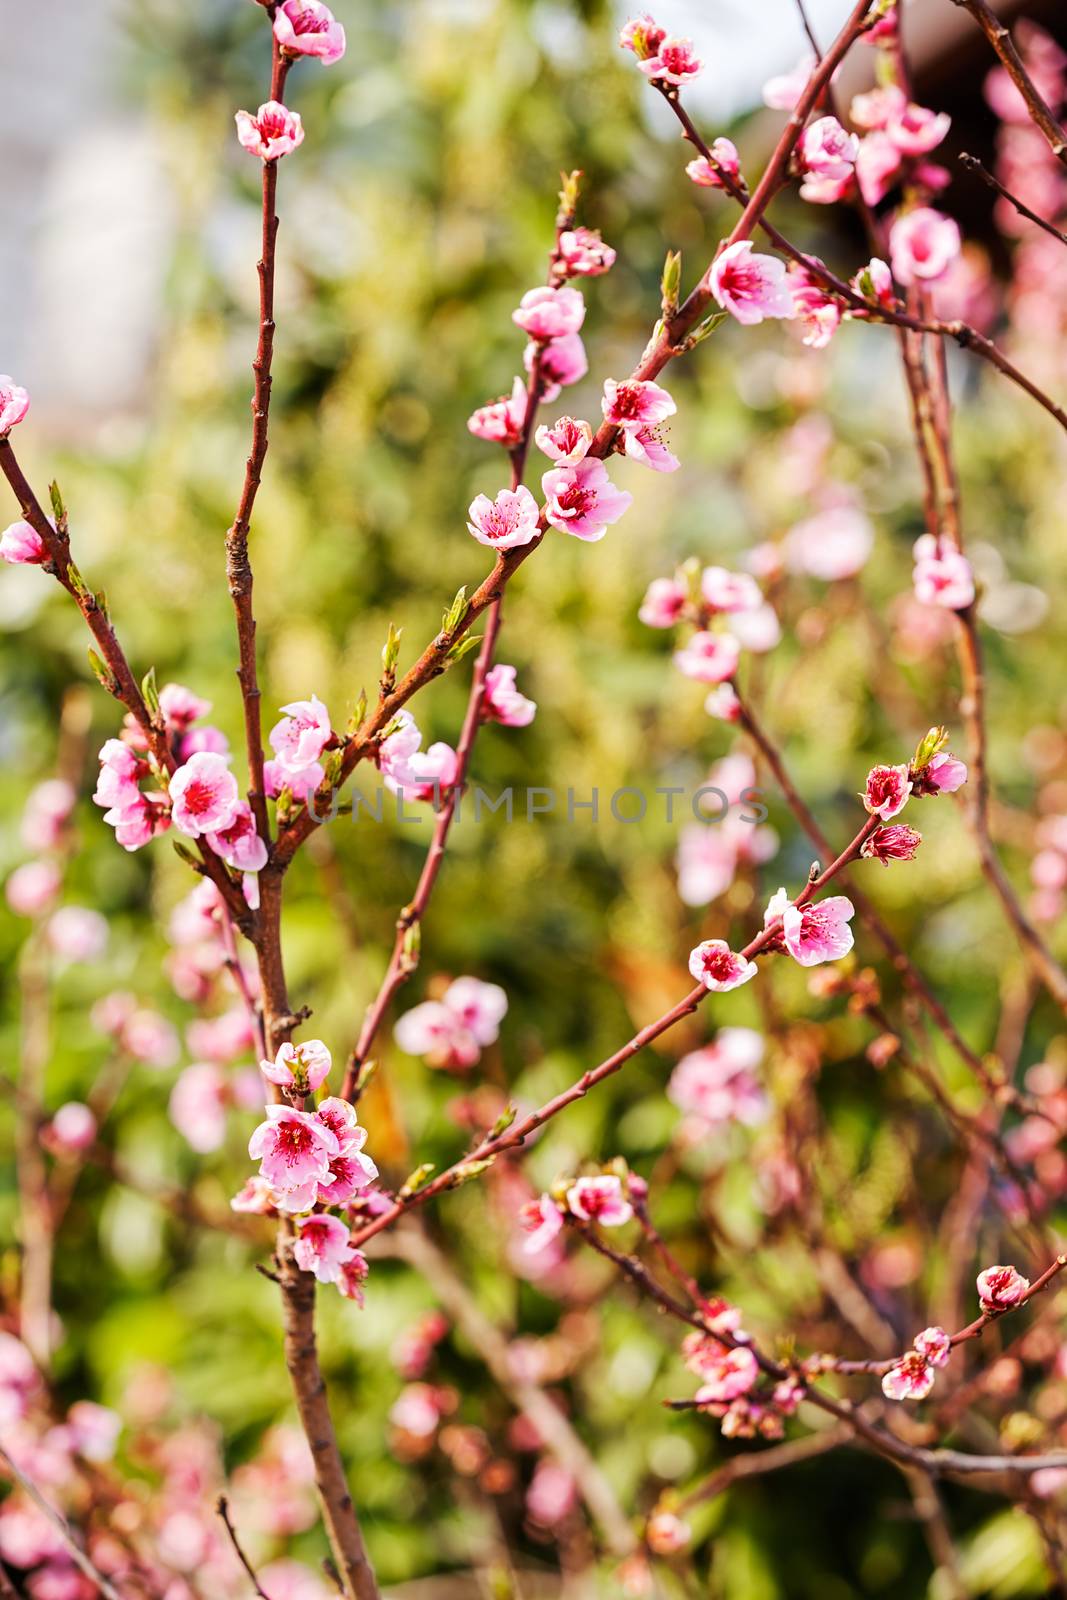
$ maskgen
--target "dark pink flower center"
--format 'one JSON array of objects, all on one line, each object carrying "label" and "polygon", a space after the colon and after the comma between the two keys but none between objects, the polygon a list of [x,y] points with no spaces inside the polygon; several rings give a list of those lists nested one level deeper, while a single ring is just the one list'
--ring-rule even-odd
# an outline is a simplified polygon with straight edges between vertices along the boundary
[{"label": "dark pink flower center", "polygon": [[313,1144],[313,1138],[310,1130],[302,1124],[290,1121],[277,1123],[275,1135],[275,1152],[291,1166],[310,1152]]},{"label": "dark pink flower center", "polygon": [[718,981],[723,981],[733,976],[735,959],[732,953],[726,950],[716,950],[704,953],[703,965],[706,975]]},{"label": "dark pink flower center", "polygon": [[207,813],[213,806],[215,799],[215,794],[212,786],[201,780],[195,780],[189,784],[184,793],[184,803],[187,810],[194,815],[198,816]]}]

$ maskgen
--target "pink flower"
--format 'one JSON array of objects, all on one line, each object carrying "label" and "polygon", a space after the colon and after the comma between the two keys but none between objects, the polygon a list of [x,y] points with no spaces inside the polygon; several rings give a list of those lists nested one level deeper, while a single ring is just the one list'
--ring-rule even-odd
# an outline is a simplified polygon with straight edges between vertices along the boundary
[{"label": "pink flower", "polygon": [[[319,1111],[320,1119],[332,1126],[341,1142],[341,1153],[330,1158],[328,1181],[321,1181],[318,1187],[318,1200],[329,1205],[344,1205],[357,1193],[372,1184],[379,1175],[376,1163],[361,1151],[367,1137],[367,1131],[354,1123],[340,1131],[337,1118],[322,1118],[322,1107]],[[347,1104],[331,1100],[328,1104]]]},{"label": "pink flower", "polygon": [[194,1063],[183,1070],[172,1090],[168,1108],[171,1121],[195,1151],[206,1154],[219,1149],[224,1142],[226,1130],[227,1078],[215,1063]]},{"label": "pink flower", "polygon": [[914,157],[927,154],[943,141],[951,124],[951,117],[946,113],[938,113],[911,102],[892,111],[885,124],[885,131],[890,139],[903,156]]},{"label": "pink flower", "polygon": [[49,909],[61,889],[61,873],[52,861],[40,860],[25,863],[13,871],[5,884],[5,893],[8,904],[16,914],[29,917],[38,917]]},{"label": "pink flower", "polygon": [[[352,1248],[347,1256],[340,1262],[336,1282],[338,1290],[343,1297],[355,1301],[361,1308],[364,1304],[363,1286],[369,1275],[369,1261],[362,1251]],[[274,1589],[272,1593],[276,1598],[278,1590]]]},{"label": "pink flower", "polygon": [[284,789],[288,789],[296,802],[306,802],[317,790],[326,776],[321,763],[313,762],[296,772],[289,771],[275,758],[264,763],[264,786],[267,797],[277,799]]},{"label": "pink flower", "polygon": [[507,996],[500,987],[469,977],[454,980],[440,1001],[429,1001],[415,1007],[398,1020],[394,1032],[395,1041],[406,1053],[423,1056],[431,1066],[458,1069],[469,1067],[478,1060],[483,1047],[494,1042],[498,1036],[500,1023],[507,1010]]},{"label": "pink flower", "polygon": [[294,702],[281,708],[283,716],[270,732],[269,741],[279,763],[284,771],[295,774],[302,773],[318,759],[333,736],[327,707],[313,694],[308,700]]},{"label": "pink flower", "polygon": [[726,247],[716,258],[709,272],[709,283],[716,302],[744,325],[754,325],[767,318],[791,319],[795,314],[793,299],[788,287],[786,265],[775,257],[754,253],[752,242],[746,239]]},{"label": "pink flower", "polygon": [[701,942],[691,953],[689,959],[690,974],[712,992],[727,992],[740,986],[756,975],[757,965],[742,955],[732,952],[724,940],[715,939]]},{"label": "pink flower", "polygon": [[883,131],[874,131],[861,140],[855,163],[855,175],[863,199],[868,206],[876,206],[888,192],[901,168],[901,155],[896,146]]},{"label": "pink flower", "polygon": [[729,683],[723,683],[710,691],[704,702],[704,709],[709,716],[727,723],[736,723],[740,718],[741,705],[736,692]]},{"label": "pink flower", "polygon": [[631,505],[632,495],[616,488],[611,482],[604,464],[600,459],[586,458],[573,465],[552,469],[542,476],[542,489],[546,497],[545,515],[550,524],[573,536],[588,542],[596,542],[605,535],[608,525],[618,520]]},{"label": "pink flower", "polygon": [[775,76],[765,82],[762,92],[763,103],[771,109],[792,111],[803,93],[815,69],[816,63],[814,56],[807,52],[787,74]]},{"label": "pink flower", "polygon": [[874,766],[868,775],[864,793],[860,796],[869,815],[877,815],[884,821],[888,821],[902,810],[913,790],[907,763],[897,766]]},{"label": "pink flower", "polygon": [[631,50],[635,55],[642,59],[654,56],[666,36],[666,30],[659,26],[649,13],[645,13],[640,17],[627,21],[620,33],[620,47]]},{"label": "pink flower", "polygon": [[295,150],[304,140],[304,131],[300,114],[288,110],[281,102],[269,101],[260,106],[256,115],[240,109],[235,115],[239,142],[245,150],[265,161],[276,160]]},{"label": "pink flower", "polygon": [[48,558],[48,551],[43,539],[27,521],[19,520],[7,527],[0,536],[0,558],[11,564],[43,564]]},{"label": "pink flower", "polygon": [[321,1040],[313,1039],[294,1044],[286,1042],[280,1046],[273,1061],[260,1060],[260,1069],[266,1078],[277,1085],[300,1095],[306,1095],[318,1089],[328,1076],[332,1062],[330,1051]]},{"label": "pink flower", "polygon": [[386,774],[386,786],[410,800],[437,803],[446,792],[454,786],[458,773],[458,756],[456,751],[444,741],[434,742],[426,751],[416,751],[404,765],[402,772],[398,769]]},{"label": "pink flower", "polygon": [[541,397],[546,404],[551,403],[558,397],[561,388],[577,383],[588,371],[588,360],[580,334],[571,334],[543,345],[533,340],[525,348],[523,358],[525,370],[532,375],[536,361],[540,380]]},{"label": "pink flower", "polygon": [[536,429],[535,440],[538,447],[549,459],[558,464],[573,464],[585,457],[592,439],[592,428],[588,422],[563,415],[552,426],[542,425]]},{"label": "pink flower", "polygon": [[123,741],[109,738],[99,752],[101,769],[93,798],[95,803],[107,809],[127,810],[137,805],[141,798],[138,788],[139,777],[147,771],[147,767]]},{"label": "pink flower", "polygon": [[701,1376],[704,1382],[694,1397],[698,1404],[728,1403],[748,1393],[759,1379],[759,1367],[754,1353],[744,1345],[731,1348],[723,1346],[719,1353],[707,1352],[701,1363]]},{"label": "pink flower", "polygon": [[836,297],[821,286],[807,270],[793,262],[788,270],[787,280],[793,296],[794,314],[802,329],[802,343],[811,348],[822,349],[828,345],[839,327],[843,316],[842,304]]},{"label": "pink flower", "polygon": [[21,837],[27,848],[35,852],[55,848],[62,839],[76,802],[76,793],[72,785],[64,779],[48,779],[35,786],[26,801],[21,824]]},{"label": "pink flower", "polygon": [[670,1511],[660,1510],[650,1516],[646,1525],[645,1536],[650,1549],[656,1554],[668,1556],[686,1548],[690,1541],[692,1532],[689,1524]]},{"label": "pink flower", "polygon": [[597,276],[608,272],[615,263],[617,251],[604,243],[599,232],[582,227],[560,233],[558,249],[558,261],[568,276]]},{"label": "pink flower", "polygon": [[973,573],[970,563],[964,554],[931,534],[925,534],[917,540],[913,548],[915,563],[913,574],[913,585],[916,598],[920,603],[939,606],[947,610],[964,610],[974,602],[976,592]]},{"label": "pink flower", "polygon": [[674,578],[658,578],[650,583],[638,613],[639,620],[648,626],[658,628],[670,628],[678,621],[690,599],[687,585]]},{"label": "pink flower", "polygon": [[50,947],[64,962],[81,964],[100,960],[107,948],[109,931],[107,920],[99,913],[86,907],[70,905],[61,908],[54,913],[47,926],[47,937]]},{"label": "pink flower", "polygon": [[959,256],[961,247],[960,230],[955,220],[929,207],[920,207],[897,216],[890,230],[890,250],[893,275],[901,284],[926,283],[939,279]]},{"label": "pink flower", "polygon": [[[868,264],[855,275],[850,282],[850,287],[858,294],[884,307],[892,307],[896,301],[891,272],[887,264],[878,257],[873,257]],[[867,315],[856,310],[852,315]]]},{"label": "pink flower", "polygon": [[526,1494],[525,1508],[528,1517],[537,1527],[547,1530],[557,1530],[578,1504],[578,1486],[572,1474],[553,1460],[546,1458],[539,1461]]},{"label": "pink flower", "polygon": [[539,515],[536,502],[528,489],[521,485],[514,491],[502,489],[493,501],[483,494],[477,496],[470,506],[468,529],[479,542],[498,549],[506,549],[527,544],[537,536],[539,529]]},{"label": "pink flower", "polygon": [[268,853],[266,844],[258,835],[251,809],[246,801],[239,800],[234,818],[226,828],[208,833],[207,841],[216,854],[238,871],[256,873],[266,865]]},{"label": "pink flower", "polygon": [[765,918],[781,914],[783,937],[787,950],[801,966],[811,966],[843,957],[852,948],[854,940],[849,923],[854,914],[854,906],[845,896],[832,896],[820,902],[808,902],[801,908],[789,902],[784,889],[780,889],[769,904]]},{"label": "pink flower", "polygon": [[722,824],[707,825],[693,822],[683,827],[680,833],[676,859],[679,897],[686,905],[695,906],[707,905],[717,899],[730,888],[736,876],[738,856],[735,840]]},{"label": "pink flower", "polygon": [[498,664],[486,674],[482,707],[483,716],[504,726],[523,727],[531,723],[536,713],[536,703],[521,694],[516,687],[516,668],[510,665]]},{"label": "pink flower", "polygon": [[73,1448],[84,1460],[98,1462],[111,1459],[123,1424],[118,1414],[109,1408],[84,1400],[74,1402],[67,1414],[66,1425],[70,1431]]},{"label": "pink flower", "polygon": [[568,1207],[573,1215],[583,1220],[599,1222],[602,1226],[620,1226],[629,1221],[633,1214],[633,1208],[625,1196],[619,1176],[607,1174],[578,1178],[568,1191],[566,1196]]},{"label": "pink flower", "polygon": [[762,1036],[751,1029],[740,1027],[721,1028],[712,1044],[684,1056],[677,1064],[668,1083],[667,1094],[672,1103],[707,1131],[736,1121],[753,1127],[766,1120],[769,1105],[756,1071],[763,1059],[764,1047]]},{"label": "pink flower", "polygon": [[884,1374],[881,1385],[883,1392],[888,1399],[899,1401],[924,1399],[933,1388],[935,1373],[923,1354],[916,1350],[908,1353]]},{"label": "pink flower", "polygon": [[586,310],[584,299],[580,291],[565,287],[556,288],[541,286],[528,291],[522,298],[519,308],[512,314],[512,319],[530,338],[543,343],[578,333],[584,321]]},{"label": "pink flower", "polygon": [[934,756],[915,780],[915,793],[927,796],[957,791],[967,780],[967,767],[963,762],[945,751]]},{"label": "pink flower", "polygon": [[443,1002],[470,1032],[480,1046],[487,1046],[497,1040],[501,1023],[508,1009],[507,995],[501,987],[470,976],[456,978],[444,993]]},{"label": "pink flower", "polygon": [[499,443],[508,449],[515,446],[521,438],[526,415],[528,399],[526,385],[521,378],[515,376],[511,395],[503,397],[475,411],[468,420],[468,430],[475,436],[489,442]]},{"label": "pink flower", "polygon": [[639,69],[652,80],[677,85],[681,85],[693,81],[703,70],[703,62],[695,56],[691,39],[664,37],[659,42],[654,55],[645,57],[638,62]]},{"label": "pink flower", "polygon": [[191,1022],[186,1032],[190,1051],[199,1058],[228,1064],[251,1048],[255,1039],[253,1025],[243,1006],[239,1006],[217,1017],[201,1019]]},{"label": "pink flower", "polygon": [[333,64],[345,54],[346,42],[344,28],[337,22],[328,7],[319,0],[285,0],[279,7],[274,19],[274,34],[282,50],[292,56],[305,55],[318,57],[326,65]]},{"label": "pink flower", "polygon": [[669,393],[654,382],[628,380],[620,382],[609,379],[604,384],[602,409],[605,420],[610,424],[627,430],[657,425],[676,412],[676,405]]},{"label": "pink flower", "polygon": [[313,1274],[320,1283],[335,1282],[339,1276],[341,1264],[346,1260],[350,1251],[350,1229],[338,1217],[326,1214],[313,1214],[296,1222],[297,1238],[293,1247],[294,1259],[302,1270]]},{"label": "pink flower", "polygon": [[951,1338],[944,1329],[938,1326],[931,1326],[919,1333],[913,1342],[915,1350],[933,1367],[942,1367],[948,1364],[951,1352]]},{"label": "pink flower", "polygon": [[864,858],[876,860],[887,866],[893,861],[906,861],[914,859],[922,839],[921,833],[906,825],[894,825],[878,828],[862,845],[861,854]]},{"label": "pink flower", "polygon": [[996,1265],[983,1270],[977,1277],[976,1284],[980,1306],[983,1312],[1003,1312],[1020,1303],[1030,1286],[1029,1280],[1021,1275],[1013,1266]]},{"label": "pink flower", "polygon": [[564,1221],[562,1211],[548,1195],[542,1194],[538,1199],[532,1200],[523,1207],[520,1213],[521,1226],[529,1236],[525,1242],[524,1249],[527,1254],[536,1254],[546,1249],[555,1239],[562,1229]]},{"label": "pink flower", "polygon": [[210,702],[196,695],[186,687],[175,683],[167,683],[159,692],[159,703],[168,731],[185,731],[196,721],[206,716],[212,707]]},{"label": "pink flower", "polygon": [[259,1125],[253,1133],[249,1143],[249,1155],[261,1161],[260,1174],[271,1183],[280,1209],[296,1212],[307,1209],[315,1202],[319,1183],[329,1182],[329,1159],[340,1153],[340,1145],[335,1133],[317,1116],[280,1105],[271,1105],[265,1108],[267,1120]]},{"label": "pink flower", "polygon": [[849,119],[855,126],[867,131],[884,128],[891,118],[899,116],[907,105],[906,98],[902,90],[894,85],[886,85],[854,96],[849,109]]},{"label": "pink flower", "polygon": [[836,581],[854,576],[867,562],[874,546],[874,528],[866,514],[856,506],[843,504],[832,506],[797,524],[786,534],[785,551],[790,569],[807,573],[824,581]]},{"label": "pink flower", "polygon": [[824,116],[806,126],[796,147],[799,160],[803,171],[824,179],[842,181],[851,177],[855,164],[859,146],[857,135],[848,133],[833,116]]},{"label": "pink flower", "polygon": [[6,436],[10,429],[22,421],[26,415],[29,408],[30,401],[28,393],[25,389],[17,385],[9,375],[0,374],[0,437]]},{"label": "pink flower", "polygon": [[197,838],[203,834],[224,832],[238,815],[239,799],[237,782],[223,756],[202,752],[194,755],[172,775],[168,783],[174,825],[187,836]]},{"label": "pink flower", "polygon": [[699,631],[690,638],[684,647],[674,653],[675,666],[686,676],[705,683],[719,683],[733,677],[737,669],[740,653],[739,643],[731,634]]},{"label": "pink flower", "polygon": [[49,1122],[42,1131],[42,1140],[53,1153],[70,1155],[79,1153],[91,1147],[96,1137],[96,1119],[89,1107],[81,1102],[71,1101],[58,1108]]},{"label": "pink flower", "polygon": [[649,427],[639,427],[624,429],[624,446],[626,455],[654,471],[671,472],[679,468],[680,462],[665,443],[658,429]]},{"label": "pink flower", "polygon": [[722,173],[736,180],[740,177],[739,154],[734,144],[727,138],[719,137],[710,146],[714,164],[702,155],[687,163],[686,171],[692,182],[702,187],[724,188]]}]

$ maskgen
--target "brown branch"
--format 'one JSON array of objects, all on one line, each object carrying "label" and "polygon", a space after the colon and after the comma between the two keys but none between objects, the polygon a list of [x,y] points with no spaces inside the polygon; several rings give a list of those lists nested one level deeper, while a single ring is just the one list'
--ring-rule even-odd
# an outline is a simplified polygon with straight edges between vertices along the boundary
[{"label": "brown branch", "polygon": [[216,1511],[224,1525],[227,1535],[238,1560],[249,1578],[255,1593],[262,1600],[271,1600],[261,1586],[254,1568],[242,1547],[230,1514],[229,1504],[226,1495],[219,1495],[216,1505]]},{"label": "brown branch", "polygon": [[955,5],[964,7],[976,21],[1024,100],[1031,120],[1045,138],[1054,154],[1061,163],[1067,166],[1067,134],[1058,122],[1033,82],[1015,46],[1009,29],[1004,25],[986,0],[952,0]]},{"label": "brown branch", "polygon": [[83,1549],[65,1519],[44,1496],[35,1484],[10,1456],[5,1448],[0,1443],[0,1458],[13,1479],[43,1514],[55,1530],[74,1563],[89,1581],[94,1584],[106,1600],[123,1600],[109,1581],[102,1575]]},{"label": "brown branch", "polygon": [[1045,218],[1036,213],[1006,187],[994,174],[987,170],[980,160],[969,153],[962,152],[958,159],[971,173],[977,176],[989,187],[1012,205],[1017,213],[1038,226],[1067,246],[1067,234],[1061,231]]}]

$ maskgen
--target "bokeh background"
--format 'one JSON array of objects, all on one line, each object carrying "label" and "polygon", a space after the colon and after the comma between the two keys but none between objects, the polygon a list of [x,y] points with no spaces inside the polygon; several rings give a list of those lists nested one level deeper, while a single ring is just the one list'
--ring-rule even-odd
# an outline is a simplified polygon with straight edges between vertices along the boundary
[{"label": "bokeh background", "polygon": [[[483,570],[463,523],[470,498],[503,485],[502,461],[464,426],[472,409],[509,389],[522,349],[509,312],[543,272],[560,170],[584,170],[582,217],[620,251],[616,270],[588,285],[590,374],[564,409],[594,416],[603,377],[630,371],[654,321],[664,251],[679,248],[692,285],[730,223],[729,204],[691,186],[673,126],[617,44],[618,11],[606,4],[341,3],[350,49],[339,68],[300,67],[290,83],[308,138],[281,170],[278,331],[271,449],[252,534],[265,706],[319,693],[341,726],[364,685],[372,692],[388,622],[404,626],[403,663],[431,637],[453,592]],[[131,660],[206,696],[235,744],[240,726],[223,548],[246,452],[258,241],[257,171],[233,138],[233,111],[264,99],[266,44],[262,13],[244,0],[122,0],[86,8],[43,0],[4,19],[4,226],[0,243],[0,364],[30,388],[35,406],[16,443],[32,481],[61,483],[82,571],[104,586]],[[635,506],[599,546],[551,538],[508,591],[503,650],[540,709],[529,731],[485,730],[475,769],[485,787],[695,787],[735,742],[635,615],[646,582],[689,557],[730,566],[816,510],[827,483],[843,486],[875,527],[874,554],[858,578],[832,583],[794,573],[777,596],[784,640],[751,667],[751,685],[807,799],[835,840],[855,831],[855,795],[872,760],[904,760],[931,722],[958,723],[952,642],[910,603],[910,546],[923,525],[895,344],[883,330],[846,327],[827,356],[774,327],[724,330],[674,370],[676,476],[618,467]],[[709,1035],[709,1017],[667,1038],[547,1132],[526,1163],[533,1182],[621,1153],[653,1182],[658,1212],[693,1266],[772,1338],[802,1324],[813,1339],[831,1302],[817,1263],[824,1248],[840,1254],[887,1324],[908,1338],[943,1281],[940,1223],[959,1181],[961,1157],[921,1091],[863,1059],[871,1028],[785,970],[716,1006],[716,1020],[763,1028],[776,1120],[683,1151],[663,1085],[677,1055]],[[684,992],[690,945],[755,919],[768,891],[804,880],[811,852],[766,781],[780,854],[702,912],[677,897],[677,829],[654,803],[639,825],[558,816],[457,826],[404,1007],[467,972],[503,984],[511,1004],[502,1042],[468,1085],[428,1071],[382,1036],[382,1072],[365,1105],[371,1149],[393,1183],[420,1161],[453,1161],[488,1106],[546,1098]],[[56,1263],[57,1391],[113,1404],[134,1426],[204,1433],[231,1474],[290,1413],[273,1288],[250,1265],[270,1247],[179,1219],[147,1191],[163,1184],[219,1214],[247,1171],[248,1111],[233,1110],[223,1149],[198,1156],[168,1118],[169,1090],[191,1054],[169,1068],[132,1070],[105,1132],[119,1174],[88,1166],[65,1221]],[[496,1490],[437,1444],[413,1454],[396,1443],[397,1338],[436,1302],[432,1284],[405,1265],[379,1260],[363,1312],[330,1296],[321,1313],[323,1350],[357,1503],[383,1580],[396,1585],[488,1568],[504,1535],[527,1573],[569,1572],[574,1594],[620,1592],[574,1517],[540,1529],[523,1503],[536,1458],[516,1437],[512,1410],[461,1333],[442,1342],[432,1368],[508,1482]],[[167,841],[128,857],[90,802],[97,745],[117,731],[115,709],[89,679],[80,619],[33,569],[0,573],[0,871],[28,858],[19,823],[28,791],[57,768],[59,719],[70,684],[65,752],[83,792],[65,895],[106,915],[107,952],[52,971],[48,1102],[85,1098],[112,1048],[87,1020],[95,1000],[129,990],[183,1034],[195,1015],[166,978],[166,918],[189,884]],[[953,351],[966,527],[984,601],[998,835],[1024,894],[1036,809],[1067,811],[1061,625],[1067,558],[1062,532],[1063,441],[1043,413]],[[515,1275],[518,1180],[503,1173],[436,1206],[427,1226],[451,1251],[463,1281],[571,1412],[628,1511],[691,1485],[734,1451],[709,1422],[664,1412],[662,1398],[689,1392],[673,1335],[587,1259],[549,1286]],[[667,1593],[909,1600],[927,1590],[930,1561],[902,1479],[884,1462],[843,1453],[734,1489],[698,1512],[695,1575],[663,1573]],[[1053,1007],[1030,992],[957,808],[923,811],[924,853],[914,867],[867,873],[871,894],[979,1050],[1016,1028],[1019,1070],[1067,1056]],[[292,991],[340,1058],[380,977],[429,830],[337,821],[291,871],[284,937]],[[757,107],[762,77],[793,64],[803,40],[787,1],[751,6],[662,5],[661,20],[696,37],[710,68],[694,104],[708,133],[732,131],[747,162],[757,162],[779,121]],[[946,200],[975,238],[976,306],[1063,393],[1063,289],[1049,280],[1047,325],[1020,328],[1000,285],[1013,248],[995,233],[986,193],[958,177]],[[970,1594],[1045,1593],[1040,1547],[1029,1520],[972,1491],[948,1491]],[[959,18],[947,3],[923,50],[923,84],[957,113],[953,147],[992,148],[996,125],[981,99],[982,47],[953,75]],[[793,1111],[819,1154],[807,1216],[769,1202],[769,1179]],[[19,1054],[19,956],[28,924],[2,907],[0,1050],[12,1079]],[[850,273],[864,257],[847,220],[783,202],[781,212],[809,246]],[[470,660],[426,691],[415,708],[428,739],[458,737]],[[325,1549],[316,1525],[281,1540],[268,1526],[248,1535],[262,1559],[287,1549],[314,1565]],[[17,1278],[18,1195],[9,1166],[0,1186],[4,1289]],[[966,1106],[973,1089],[949,1056],[939,1066]],[[844,5],[827,0],[811,16],[828,36]]]}]

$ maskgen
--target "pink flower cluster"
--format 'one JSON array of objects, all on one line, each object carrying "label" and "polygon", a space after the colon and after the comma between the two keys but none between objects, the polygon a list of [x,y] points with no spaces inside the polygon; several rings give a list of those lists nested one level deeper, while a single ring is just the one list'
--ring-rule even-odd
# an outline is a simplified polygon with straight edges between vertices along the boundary
[{"label": "pink flower cluster", "polygon": [[436,742],[425,751],[421,749],[423,736],[410,712],[402,708],[396,715],[378,749],[377,760],[387,787],[407,800],[437,802],[455,783],[458,771],[458,758],[455,750],[445,742]]},{"label": "pink flower cluster", "polygon": [[769,901],[764,914],[764,929],[778,932],[782,948],[801,966],[808,967],[840,959],[852,949],[854,938],[850,923],[855,913],[853,903],[845,896],[830,896],[820,901],[809,900],[800,905],[791,900],[785,888],[780,888]]},{"label": "pink flower cluster", "polygon": [[[544,1194],[524,1206],[520,1214],[520,1222],[528,1236],[524,1247],[528,1254],[538,1254],[550,1246],[563,1228],[566,1213],[584,1222],[592,1222],[605,1227],[621,1226],[630,1221],[635,1211],[622,1179],[613,1172],[580,1177],[560,1192],[559,1200]],[[642,1181],[632,1176],[628,1180],[629,1190],[643,1192]]]},{"label": "pink flower cluster", "polygon": [[712,1043],[685,1055],[675,1067],[667,1087],[668,1098],[685,1114],[686,1137],[701,1137],[736,1122],[749,1127],[763,1123],[768,1115],[769,1103],[757,1073],[764,1054],[763,1037],[754,1030],[743,1027],[727,1027],[720,1030]]},{"label": "pink flower cluster", "polygon": [[947,114],[938,113],[908,101],[902,90],[892,83],[853,97],[850,109],[850,121],[863,132],[856,158],[856,176],[863,199],[870,206],[877,205],[897,183],[910,183],[931,192],[943,188],[948,179],[944,169],[925,160],[946,137],[951,121]]},{"label": "pink flower cluster", "polygon": [[423,1002],[398,1019],[394,1031],[395,1043],[408,1054],[420,1056],[432,1067],[455,1071],[467,1070],[478,1061],[483,1050],[498,1039],[500,1026],[508,1008],[507,995],[499,986],[468,976],[455,979],[445,989],[440,999]]},{"label": "pink flower cluster", "polygon": [[270,1204],[280,1212],[294,1214],[308,1211],[316,1205],[343,1206],[378,1177],[375,1162],[361,1153],[366,1140],[366,1130],[359,1126],[354,1107],[346,1100],[328,1096],[313,1112],[276,1104],[266,1106],[266,1120],[255,1129],[249,1142],[249,1154],[260,1161],[260,1177],[270,1188]]},{"label": "pink flower cluster", "polygon": [[702,70],[703,63],[696,57],[690,40],[672,37],[647,13],[626,23],[620,34],[620,47],[632,51],[637,59],[639,69],[653,81],[673,89],[696,78]]},{"label": "pink flower cluster", "polygon": [[967,557],[943,539],[938,539],[932,534],[924,534],[913,545],[914,564],[913,586],[916,599],[922,604],[938,606],[948,610],[963,611],[973,604],[976,594],[973,572]]},{"label": "pink flower cluster", "polygon": [[773,648],[780,640],[780,628],[773,608],[767,603],[753,577],[716,566],[705,568],[697,585],[684,568],[672,578],[656,579],[650,584],[638,613],[640,620],[650,627],[669,628],[684,620],[693,622],[697,629],[674,654],[674,664],[683,675],[702,683],[722,686],[705,704],[709,714],[726,721],[735,721],[738,714],[736,696],[727,684],[737,671],[742,647],[761,654]]}]

